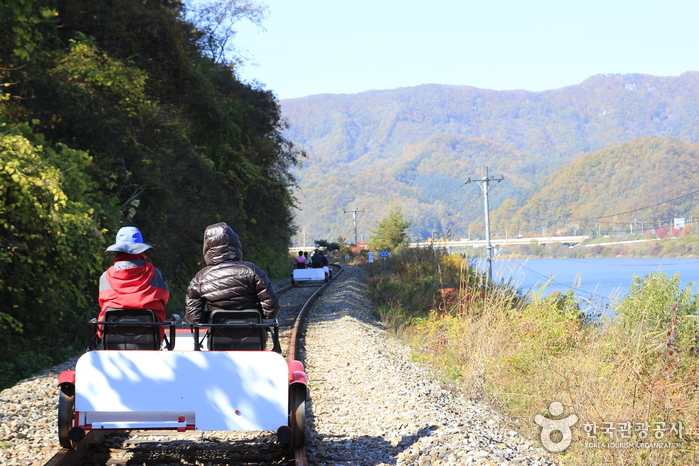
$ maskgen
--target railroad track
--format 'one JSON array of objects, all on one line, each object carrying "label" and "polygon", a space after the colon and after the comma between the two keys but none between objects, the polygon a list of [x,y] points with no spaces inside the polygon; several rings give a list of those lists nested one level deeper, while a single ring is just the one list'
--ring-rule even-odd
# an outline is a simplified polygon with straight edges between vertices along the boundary
[{"label": "railroad track", "polygon": [[[299,447],[290,452],[288,448],[276,441],[276,432],[260,432],[255,435],[248,432],[220,431],[192,431],[180,432],[151,430],[147,431],[126,430],[122,431],[92,430],[72,449],[63,448],[47,462],[45,466],[85,466],[102,465],[115,466],[137,464],[158,465],[179,464],[195,464],[216,465],[220,464],[277,465],[293,464],[298,466],[307,465],[305,447]],[[333,280],[319,286],[316,282],[283,287],[277,290],[282,308],[278,317],[280,340],[283,356],[288,360],[301,360],[300,348],[305,317],[315,301]],[[343,271],[341,266],[333,265],[335,278]]]}]

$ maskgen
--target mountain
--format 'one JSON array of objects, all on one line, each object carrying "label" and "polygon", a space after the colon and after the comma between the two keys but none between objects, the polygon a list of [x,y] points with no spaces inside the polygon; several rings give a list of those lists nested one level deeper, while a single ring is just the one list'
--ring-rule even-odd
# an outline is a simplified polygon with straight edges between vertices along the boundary
[{"label": "mountain", "polygon": [[[699,72],[689,72],[676,77],[659,77],[639,74],[594,76],[577,85],[543,92],[486,90],[465,86],[428,85],[348,95],[318,95],[281,101],[283,115],[291,125],[285,136],[307,151],[308,157],[297,175],[299,180],[297,225],[306,231],[307,243],[314,239],[335,239],[341,235],[354,243],[351,209],[364,210],[357,216],[360,239],[367,239],[374,225],[394,208],[401,208],[406,219],[414,222],[409,231],[411,238],[427,238],[435,231],[459,237],[483,234],[483,196],[476,183],[464,184],[468,178],[482,179],[482,166],[487,165],[492,176],[504,176],[504,181],[491,185],[490,207],[494,214],[504,204],[505,212],[530,212],[523,206],[539,192],[552,174],[588,154],[637,139],[655,136],[693,143],[699,141]],[[516,226],[492,217],[494,224]],[[630,172],[638,161],[631,159]]]},{"label": "mountain", "polygon": [[525,204],[517,209],[504,203],[494,215],[500,229],[510,227],[511,231],[520,230],[564,234],[592,234],[596,231],[612,235],[618,230],[628,232],[632,223],[637,230],[669,224],[677,217],[693,218],[699,216],[699,204],[697,200],[699,181],[699,144],[685,142],[675,138],[650,137],[635,139],[629,142],[584,155],[543,179],[534,195],[527,199]]}]

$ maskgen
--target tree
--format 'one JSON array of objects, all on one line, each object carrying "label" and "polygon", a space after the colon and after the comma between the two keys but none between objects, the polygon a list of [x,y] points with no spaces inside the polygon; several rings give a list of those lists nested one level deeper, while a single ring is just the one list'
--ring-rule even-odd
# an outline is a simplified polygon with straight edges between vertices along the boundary
[{"label": "tree", "polygon": [[374,250],[394,250],[400,246],[408,243],[409,239],[406,230],[411,226],[412,222],[404,220],[402,212],[398,209],[395,209],[383,220],[378,223],[376,230],[372,230],[372,236],[370,242],[370,248]]},{"label": "tree", "polygon": [[[274,93],[239,81],[232,65],[216,60],[215,51],[199,40],[207,33],[219,34],[221,47],[231,46],[232,29],[198,28],[184,19],[182,1],[102,0],[20,0],[0,3],[0,144],[0,350],[13,356],[0,363],[0,390],[8,377],[25,377],[62,357],[60,352],[81,347],[85,322],[97,313],[97,279],[109,260],[102,253],[120,225],[137,225],[155,248],[149,256],[158,266],[173,292],[169,310],[181,308],[186,286],[200,266],[202,233],[206,225],[222,221],[234,225],[244,246],[246,259],[257,263],[269,273],[286,274],[289,239],[295,228],[293,216],[295,179],[291,171],[304,155],[283,135],[288,126]],[[259,20],[263,8],[254,6],[253,0],[205,0],[229,11],[233,18]]]},{"label": "tree", "polygon": [[219,63],[226,63],[231,65],[240,64],[245,61],[238,50],[231,45],[231,41],[235,36],[236,32],[234,28],[239,21],[246,19],[259,27],[267,12],[267,6],[259,5],[253,0],[214,0],[210,1],[187,1],[187,19],[197,26],[200,31],[198,43],[205,55]]},{"label": "tree", "polygon": [[347,238],[343,236],[339,236],[337,242],[339,246],[338,250],[342,257],[351,254],[351,249],[349,245],[347,243]]},{"label": "tree", "polygon": [[101,230],[100,218],[114,216],[115,207],[101,198],[98,185],[85,173],[92,160],[86,152],[71,149],[62,144],[51,145],[42,135],[33,133],[27,124],[0,134],[0,224],[0,351],[23,351],[23,347],[38,343],[37,335],[67,347],[81,335],[77,328],[83,328],[102,266],[103,251],[106,243]]},{"label": "tree", "polygon": [[336,242],[331,242],[327,240],[323,239],[319,239],[321,240],[315,240],[315,243],[316,247],[320,248],[324,248],[328,250],[329,251],[334,251],[339,250],[340,246],[340,244]]}]

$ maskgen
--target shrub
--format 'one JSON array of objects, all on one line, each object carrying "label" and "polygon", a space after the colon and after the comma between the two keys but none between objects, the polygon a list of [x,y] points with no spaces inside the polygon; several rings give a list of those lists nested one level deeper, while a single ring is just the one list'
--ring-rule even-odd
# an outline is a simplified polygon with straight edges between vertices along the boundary
[{"label": "shrub", "polygon": [[[545,294],[545,285],[526,299],[506,284],[488,284],[468,266],[464,258],[422,254],[409,264],[400,264],[391,278],[394,293],[430,284],[436,291],[436,306],[418,316],[404,313],[402,299],[392,293],[389,325],[400,330],[413,346],[416,359],[430,363],[441,370],[446,382],[459,384],[470,397],[491,399],[519,423],[520,428],[536,440],[541,429],[532,421],[535,414],[546,414],[551,401],[563,402],[567,413],[575,413],[580,420],[574,428],[574,443],[556,458],[567,464],[696,464],[696,435],[699,430],[699,400],[696,395],[696,362],[699,351],[699,295],[692,294],[692,284],[682,289],[677,275],[670,278],[659,272],[635,278],[630,293],[614,305],[615,317],[597,320],[587,317],[572,292]],[[592,428],[632,422],[637,427],[628,442],[644,442],[637,425],[667,426],[664,442],[675,442],[679,448],[587,448],[584,441]],[[599,431],[592,441],[602,443],[620,441],[613,431],[608,435]],[[660,439],[648,430],[650,441]]]}]

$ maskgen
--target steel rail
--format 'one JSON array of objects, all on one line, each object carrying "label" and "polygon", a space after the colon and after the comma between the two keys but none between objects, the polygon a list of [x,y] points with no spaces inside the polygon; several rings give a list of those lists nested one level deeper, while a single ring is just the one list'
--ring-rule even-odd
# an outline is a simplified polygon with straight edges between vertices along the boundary
[{"label": "steel rail", "polygon": [[[299,312],[292,330],[290,338],[289,350],[287,354],[287,359],[290,360],[298,359],[296,353],[297,347],[300,346],[301,331],[307,312],[315,302],[329,286],[333,282],[329,280],[314,293],[306,302]],[[345,270],[338,264],[332,264],[340,269],[338,273],[333,275],[333,280]]]},{"label": "steel rail", "polygon": [[[308,311],[325,289],[327,289],[334,279],[341,274],[344,270],[342,266],[338,264],[332,264],[340,269],[333,275],[333,279],[329,281],[319,288],[306,302],[299,312],[291,332],[290,338],[289,349],[287,353],[287,359],[290,360],[298,359],[297,354],[297,348],[300,348],[302,329]],[[308,464],[305,445],[294,449],[295,466],[307,466]]]},{"label": "steel rail", "polygon": [[[47,462],[44,466],[81,466],[85,460],[93,451],[112,431],[102,430],[100,429],[87,432],[84,439],[77,444],[74,449],[63,448]],[[325,289],[333,282],[330,280],[319,288],[306,302],[298,314],[291,332],[289,347],[287,354],[287,360],[292,360],[296,359],[296,348],[300,347],[301,333],[301,329],[304,323],[306,315],[313,304],[320,296]],[[305,446],[294,448],[295,466],[307,466],[308,462],[306,454]],[[333,280],[344,271],[343,267],[338,264],[331,264],[340,270],[333,276]],[[278,294],[289,290],[293,287],[289,285],[276,290]]]},{"label": "steel rail", "polygon": [[86,435],[84,439],[77,444],[74,449],[63,448],[46,463],[45,466],[78,466],[82,465],[84,461],[93,451],[96,445],[101,444],[104,438],[112,432],[103,430],[91,430]]}]

